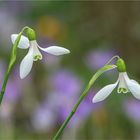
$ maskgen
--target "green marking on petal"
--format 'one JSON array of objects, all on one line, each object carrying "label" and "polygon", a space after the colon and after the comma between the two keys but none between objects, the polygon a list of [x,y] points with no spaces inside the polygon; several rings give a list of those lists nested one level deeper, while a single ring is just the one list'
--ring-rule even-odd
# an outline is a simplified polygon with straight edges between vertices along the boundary
[{"label": "green marking on petal", "polygon": [[127,93],[129,91],[125,88],[123,88],[123,93]]},{"label": "green marking on petal", "polygon": [[118,88],[117,92],[120,93],[121,93],[121,88]]},{"label": "green marking on petal", "polygon": [[34,61],[37,61],[42,59],[42,56],[40,55],[36,55],[33,57]]},{"label": "green marking on petal", "polygon": [[120,93],[127,93],[128,91],[128,89],[124,88],[118,88],[117,92]]}]

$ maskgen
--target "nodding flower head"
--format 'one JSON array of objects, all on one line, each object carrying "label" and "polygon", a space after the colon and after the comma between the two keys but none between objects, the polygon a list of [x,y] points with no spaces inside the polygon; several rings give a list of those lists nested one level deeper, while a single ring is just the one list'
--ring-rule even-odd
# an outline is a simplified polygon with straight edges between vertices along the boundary
[{"label": "nodding flower head", "polygon": [[[70,53],[71,52],[67,49],[62,47],[56,46],[52,46],[45,48],[40,47],[36,41],[36,38],[35,31],[31,29],[27,29],[27,34],[28,38],[22,35],[18,45],[18,48],[25,49],[29,49],[28,53],[27,54],[23,59],[20,65],[20,75],[21,79],[25,78],[30,72],[32,68],[34,60],[35,61],[37,61],[42,59],[42,55],[40,51],[40,50],[56,56]],[[12,34],[11,37],[12,43],[14,44],[18,35],[19,34]]]},{"label": "nodding flower head", "polygon": [[118,79],[114,84],[110,84],[101,89],[93,98],[92,101],[94,103],[102,101],[108,97],[116,87],[118,87],[117,90],[118,93],[124,93],[131,92],[135,98],[140,99],[140,87],[139,83],[129,78],[127,74],[126,69],[125,63],[120,57],[117,61],[116,66],[117,64],[117,69],[119,73],[119,75]]}]

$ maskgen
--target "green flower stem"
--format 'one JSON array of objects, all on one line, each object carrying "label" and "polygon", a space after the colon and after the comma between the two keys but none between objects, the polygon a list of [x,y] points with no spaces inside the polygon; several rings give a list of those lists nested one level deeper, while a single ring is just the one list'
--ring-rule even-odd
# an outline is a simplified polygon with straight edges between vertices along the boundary
[{"label": "green flower stem", "polygon": [[121,58],[117,55],[113,56],[105,65],[109,65],[109,62],[110,64],[113,60],[114,59],[116,58],[119,59]]},{"label": "green flower stem", "polygon": [[30,27],[24,27],[18,35],[18,36],[14,44],[13,45],[12,51],[11,54],[10,61],[8,67],[8,68],[5,75],[4,80],[1,91],[0,96],[0,105],[1,105],[3,98],[6,88],[7,83],[11,72],[14,65],[16,61],[17,47],[19,43],[21,36],[24,31],[25,30],[29,28]]},{"label": "green flower stem", "polygon": [[75,113],[78,107],[87,94],[93,84],[100,75],[106,71],[110,70],[111,69],[116,68],[116,65],[105,65],[105,66],[98,70],[93,76],[89,82],[86,88],[79,98],[77,102],[71,112],[62,125],[54,137],[53,140],[57,140],[60,136],[68,123],[72,117]]}]

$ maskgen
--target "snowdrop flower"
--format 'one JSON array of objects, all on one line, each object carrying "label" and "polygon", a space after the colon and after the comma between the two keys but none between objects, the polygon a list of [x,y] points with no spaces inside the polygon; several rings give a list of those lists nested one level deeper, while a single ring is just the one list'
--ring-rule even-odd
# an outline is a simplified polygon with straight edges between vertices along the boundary
[{"label": "snowdrop flower", "polygon": [[118,86],[117,92],[120,93],[124,93],[131,92],[135,98],[140,99],[140,85],[135,81],[129,78],[127,74],[125,64],[124,62],[120,57],[117,61],[117,68],[119,72],[119,76],[117,81],[113,84],[110,84],[101,89],[93,98],[92,101],[94,103],[101,101],[107,98],[116,87]]},{"label": "snowdrop flower", "polygon": [[[47,48],[42,48],[37,44],[36,39],[35,31],[29,28],[27,31],[28,38],[22,35],[20,40],[19,43],[18,48],[24,49],[28,49],[29,47],[29,50],[27,54],[23,59],[20,65],[20,75],[21,79],[25,78],[28,75],[32,68],[34,60],[35,61],[40,60],[42,59],[42,55],[40,51],[41,50],[50,54],[55,55],[61,55],[70,53],[70,51],[68,49],[56,46],[51,46]],[[14,41],[15,42],[18,35],[19,34],[12,34],[11,37],[12,42],[14,45]]]}]

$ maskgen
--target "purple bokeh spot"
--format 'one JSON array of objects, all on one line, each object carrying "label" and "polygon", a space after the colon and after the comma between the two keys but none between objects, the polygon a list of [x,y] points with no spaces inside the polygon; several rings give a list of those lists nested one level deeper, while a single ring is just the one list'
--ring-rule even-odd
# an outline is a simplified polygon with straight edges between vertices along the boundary
[{"label": "purple bokeh spot", "polygon": [[72,96],[79,93],[81,89],[81,81],[77,78],[78,77],[71,72],[66,70],[61,70],[59,71],[53,75],[50,79],[51,82],[54,87],[55,90],[60,93],[68,95],[68,94]]},{"label": "purple bokeh spot", "polygon": [[52,109],[46,106],[41,105],[37,107],[32,115],[32,124],[34,128],[38,131],[42,131],[40,132],[44,131],[52,129],[52,128],[54,125],[56,121],[55,122],[56,118],[56,114],[52,111]]},{"label": "purple bokeh spot", "polygon": [[92,70],[94,70],[101,67],[106,64],[109,59],[114,56],[114,52],[110,50],[93,50],[91,51],[87,54],[85,62],[88,67]]},{"label": "purple bokeh spot", "polygon": [[127,114],[129,118],[136,122],[140,122],[140,101],[139,101],[135,99],[128,99],[130,100],[126,100],[123,105],[125,113]]}]

